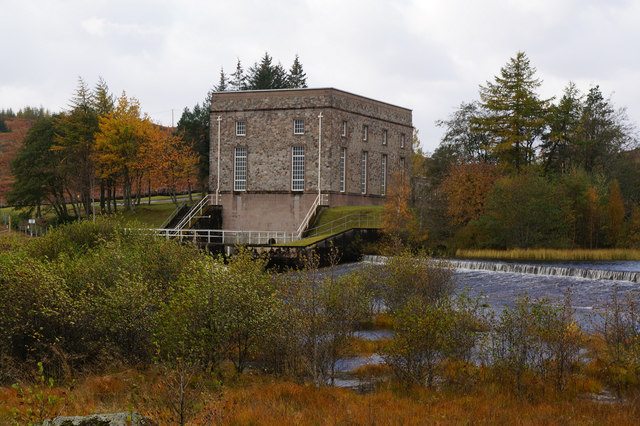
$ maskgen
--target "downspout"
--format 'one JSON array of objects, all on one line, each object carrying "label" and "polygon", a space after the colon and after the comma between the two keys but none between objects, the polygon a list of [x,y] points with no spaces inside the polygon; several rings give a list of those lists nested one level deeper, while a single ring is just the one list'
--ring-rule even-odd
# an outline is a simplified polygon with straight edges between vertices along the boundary
[{"label": "downspout", "polygon": [[321,200],[321,159],[322,137],[322,120],[323,116],[321,112],[318,117],[319,119],[319,137],[318,160],[318,204],[320,204]]},{"label": "downspout", "polygon": [[219,116],[217,117],[218,127],[218,133],[217,156],[217,179],[216,196],[216,200],[215,205],[219,205],[219,201],[220,179],[220,153],[221,131],[221,117]]}]

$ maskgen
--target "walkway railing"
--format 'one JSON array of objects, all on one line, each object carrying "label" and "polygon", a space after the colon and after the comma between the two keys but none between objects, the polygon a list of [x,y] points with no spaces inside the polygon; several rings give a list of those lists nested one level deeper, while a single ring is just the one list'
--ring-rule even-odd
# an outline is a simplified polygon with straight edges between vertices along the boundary
[{"label": "walkway railing", "polygon": [[177,206],[171,214],[163,223],[163,224],[158,227],[160,228],[166,228],[182,209],[186,206],[186,202],[182,202]]},{"label": "walkway railing", "polygon": [[211,204],[212,200],[212,194],[205,194],[201,200],[192,207],[177,225],[173,229],[167,231],[173,231],[173,234],[170,236],[179,236],[178,232],[184,228],[191,226],[193,219],[197,216],[201,216],[203,211]]},{"label": "walkway railing", "polygon": [[147,232],[156,236],[168,239],[175,238],[181,241],[190,241],[211,244],[237,244],[262,245],[287,243],[299,240],[298,236],[295,232],[273,231],[257,231],[223,230],[195,229],[143,229],[142,232]]},{"label": "walkway railing", "polygon": [[353,214],[347,215],[318,227],[309,229],[306,234],[306,238],[322,235],[331,235],[354,228],[378,228],[382,227],[382,221],[380,213],[355,213]]},{"label": "walkway railing", "polygon": [[301,238],[303,233],[308,226],[311,220],[315,214],[319,206],[324,205],[328,205],[328,194],[318,194],[307,214],[300,225],[296,232],[299,238]]}]

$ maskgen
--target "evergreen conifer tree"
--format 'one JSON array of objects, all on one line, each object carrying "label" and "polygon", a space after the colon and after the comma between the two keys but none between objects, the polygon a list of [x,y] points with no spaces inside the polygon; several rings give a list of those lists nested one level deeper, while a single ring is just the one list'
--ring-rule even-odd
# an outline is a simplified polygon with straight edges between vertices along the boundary
[{"label": "evergreen conifer tree", "polygon": [[294,61],[287,77],[288,83],[288,88],[307,88],[306,78],[306,74],[303,70],[302,65],[299,60],[299,56],[296,54]]},{"label": "evergreen conifer tree", "polygon": [[231,74],[229,82],[229,90],[235,91],[246,90],[246,78],[243,67],[242,67],[240,59],[238,59],[235,72]]},{"label": "evergreen conifer tree", "polygon": [[214,87],[214,90],[220,92],[229,90],[229,86],[227,77],[224,72],[224,70],[221,66],[220,77],[218,85]]},{"label": "evergreen conifer tree", "polygon": [[11,131],[8,127],[3,117],[0,117],[0,133],[7,133]]},{"label": "evergreen conifer tree", "polygon": [[486,86],[480,86],[481,107],[487,112],[486,116],[477,118],[476,123],[482,131],[489,133],[491,149],[501,165],[506,168],[512,168],[518,171],[523,167],[533,162],[535,155],[535,144],[541,137],[546,125],[545,118],[548,100],[541,100],[535,90],[542,84],[541,80],[535,77],[536,69],[530,65],[529,59],[524,52],[518,52],[515,58],[511,58],[508,64],[500,70],[500,75],[495,77],[493,82],[487,82]]}]

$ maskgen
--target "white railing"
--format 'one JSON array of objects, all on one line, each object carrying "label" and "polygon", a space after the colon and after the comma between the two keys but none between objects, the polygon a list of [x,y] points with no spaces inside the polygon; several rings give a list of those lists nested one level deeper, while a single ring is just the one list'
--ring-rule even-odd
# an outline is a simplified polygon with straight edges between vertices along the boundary
[{"label": "white railing", "polygon": [[322,205],[328,205],[328,194],[318,194],[312,205],[296,232],[299,238],[301,238],[302,234],[309,225],[310,220],[312,219],[316,212],[318,207]]},{"label": "white railing", "polygon": [[206,194],[200,201],[193,206],[176,226],[172,229],[173,233],[172,237],[173,236],[178,236],[177,232],[190,225],[192,220],[196,216],[201,216],[202,212],[207,206],[211,204],[212,196],[211,194]]},{"label": "white railing", "polygon": [[288,243],[299,240],[299,236],[295,232],[275,231],[250,231],[228,230],[192,229],[141,229],[142,233],[147,233],[167,239],[176,238],[181,241],[190,241],[211,244],[238,244],[261,245]]},{"label": "white railing", "polygon": [[178,205],[171,214],[163,223],[163,224],[158,227],[160,228],[166,228],[167,226],[186,205],[186,201]]}]

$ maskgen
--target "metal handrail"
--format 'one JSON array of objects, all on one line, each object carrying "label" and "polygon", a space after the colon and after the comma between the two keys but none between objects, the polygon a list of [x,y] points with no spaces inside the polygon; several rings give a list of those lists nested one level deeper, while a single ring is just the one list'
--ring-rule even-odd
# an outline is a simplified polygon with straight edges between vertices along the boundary
[{"label": "metal handrail", "polygon": [[166,228],[167,226],[176,216],[182,209],[182,208],[186,206],[186,202],[183,202],[177,206],[171,214],[159,227],[160,228]]},{"label": "metal handrail", "polygon": [[188,224],[190,224],[192,219],[197,215],[201,215],[204,208],[210,204],[211,194],[206,194],[200,201],[191,208],[183,218],[176,226],[172,231],[177,231],[182,229]]},{"label": "metal handrail", "polygon": [[320,205],[328,205],[328,194],[318,194],[313,203],[299,227],[296,232],[301,239],[302,234],[308,225],[311,219]]},{"label": "metal handrail", "polygon": [[154,229],[140,229],[139,231],[167,239],[176,238],[181,241],[186,240],[192,240],[196,242],[200,242],[224,244],[275,244],[292,242],[300,239],[295,232],[275,231],[254,231],[199,229]]},{"label": "metal handrail", "polygon": [[312,237],[325,234],[333,234],[337,232],[337,230],[342,231],[355,228],[377,228],[381,227],[381,222],[380,213],[355,213],[353,214],[347,215],[318,227],[312,228],[308,230],[306,237]]}]

